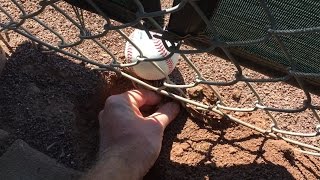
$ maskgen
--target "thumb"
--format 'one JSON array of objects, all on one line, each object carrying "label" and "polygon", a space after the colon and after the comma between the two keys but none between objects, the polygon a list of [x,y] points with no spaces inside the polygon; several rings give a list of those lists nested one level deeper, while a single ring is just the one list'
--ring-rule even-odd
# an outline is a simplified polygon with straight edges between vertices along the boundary
[{"label": "thumb", "polygon": [[169,102],[161,106],[156,112],[146,118],[149,119],[155,120],[159,122],[163,128],[164,130],[170,122],[175,119],[178,114],[180,110],[180,107],[178,103],[173,102]]}]

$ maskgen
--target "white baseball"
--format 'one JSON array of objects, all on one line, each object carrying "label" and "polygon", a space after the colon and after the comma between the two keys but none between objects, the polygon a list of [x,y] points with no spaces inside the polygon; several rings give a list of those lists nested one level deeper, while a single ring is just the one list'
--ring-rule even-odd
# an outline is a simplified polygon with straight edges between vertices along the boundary
[{"label": "white baseball", "polygon": [[[161,61],[153,61],[162,69],[162,73],[155,65],[150,62],[142,62],[132,67],[133,72],[139,77],[143,79],[150,80],[159,80],[165,78],[165,75],[169,75],[174,69],[177,63],[180,55],[175,53],[168,59]],[[150,58],[160,58],[168,56],[171,52],[167,51],[162,42],[162,40],[155,38],[149,39],[149,38],[146,32],[142,30],[136,29],[130,36],[130,40],[140,49],[145,57]],[[128,61],[133,62],[137,62],[137,59],[140,55],[137,49],[128,41],[125,47],[125,56]],[[158,33],[150,32],[152,36]],[[167,43],[170,47],[170,42],[166,42]]]}]

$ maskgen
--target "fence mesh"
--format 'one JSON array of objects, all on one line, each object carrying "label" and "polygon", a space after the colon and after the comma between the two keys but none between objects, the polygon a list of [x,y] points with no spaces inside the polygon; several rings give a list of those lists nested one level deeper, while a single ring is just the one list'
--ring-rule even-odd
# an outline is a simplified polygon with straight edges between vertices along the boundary
[{"label": "fence mesh", "polygon": [[[194,115],[203,118],[210,118],[212,112],[257,131],[267,136],[282,139],[294,145],[299,152],[320,156],[319,137],[320,132],[319,97],[311,93],[306,81],[312,79],[316,81],[320,76],[319,44],[320,40],[320,4],[316,1],[293,1],[287,2],[272,0],[249,1],[245,0],[234,1],[230,0],[223,0],[206,8],[206,1],[183,0],[163,3],[167,7],[147,9],[144,5],[145,1],[117,1],[118,5],[129,5],[122,16],[115,18],[111,12],[107,13],[99,3],[104,2],[88,0],[81,1],[41,0],[28,1],[16,0],[0,0],[0,30],[4,35],[0,36],[1,40],[9,41],[6,33],[13,31],[26,37],[34,42],[43,46],[42,51],[47,52],[55,51],[79,60],[85,63],[92,68],[102,71],[112,71],[133,81],[136,85],[140,85],[180,101]],[[126,68],[135,66],[143,61],[156,62],[164,59],[151,59],[143,56],[135,63],[127,62],[122,53],[125,42],[128,41],[134,46],[128,35],[133,31],[133,27],[143,29],[148,33],[150,29],[159,33],[155,38],[159,38],[166,45],[165,40],[174,41],[171,47],[165,46],[170,53],[165,59],[169,58],[174,53],[180,53],[180,70],[186,72],[180,74],[176,72],[170,75],[165,75],[165,79],[156,83],[139,79],[128,72]],[[240,64],[236,55],[261,58],[265,64],[269,64],[283,72],[272,77],[253,72]],[[189,14],[199,17],[201,22],[195,29],[187,28],[179,34],[176,30],[186,28],[178,26],[184,23],[188,24],[189,18],[185,15]],[[209,53],[217,49],[218,48],[227,61],[218,60]],[[273,92],[265,88],[269,86],[275,88],[279,94],[277,98],[270,98]],[[297,87],[287,84],[288,79],[295,81]],[[261,124],[255,122],[255,118],[264,119],[265,123]],[[239,103],[240,94],[245,94],[246,98]],[[289,95],[294,91],[300,95],[295,97]],[[198,99],[200,91],[206,98]],[[233,89],[231,95],[225,95],[229,90]],[[94,48],[94,52],[89,53],[88,48]],[[295,119],[293,124],[287,120],[291,118]],[[221,66],[229,67],[220,72]],[[118,47],[119,51],[114,51],[114,47]],[[177,74],[183,77],[177,79]],[[255,112],[257,116],[250,116]]]}]

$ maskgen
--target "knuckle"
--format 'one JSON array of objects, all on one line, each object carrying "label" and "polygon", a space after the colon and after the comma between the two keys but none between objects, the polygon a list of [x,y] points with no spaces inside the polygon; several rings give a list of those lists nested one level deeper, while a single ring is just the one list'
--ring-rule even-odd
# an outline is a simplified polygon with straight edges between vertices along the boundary
[{"label": "knuckle", "polygon": [[120,95],[113,95],[109,97],[108,97],[105,104],[106,107],[111,106],[116,106],[122,104],[121,101],[122,103],[122,97],[121,99]]},{"label": "knuckle", "polygon": [[153,117],[154,118],[149,118],[149,121],[148,121],[152,127],[153,131],[156,133],[161,133],[165,130],[164,129],[160,121],[160,120],[157,119]]},{"label": "knuckle", "polygon": [[162,134],[164,130],[164,129],[161,123],[159,121],[155,126],[155,132],[159,133],[157,134]]}]

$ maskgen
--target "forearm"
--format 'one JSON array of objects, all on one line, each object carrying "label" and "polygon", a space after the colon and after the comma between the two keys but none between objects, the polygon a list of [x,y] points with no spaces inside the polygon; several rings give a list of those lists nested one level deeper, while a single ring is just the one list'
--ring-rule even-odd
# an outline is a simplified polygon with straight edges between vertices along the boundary
[{"label": "forearm", "polygon": [[160,152],[164,129],[177,115],[180,109],[178,104],[171,102],[162,105],[151,115],[144,117],[139,109],[143,107],[157,106],[161,102],[161,98],[162,97],[151,91],[141,89],[139,90],[133,90],[119,95],[115,95],[108,98],[105,104],[105,108],[99,113],[100,135],[100,154],[98,163],[88,174],[84,179],[111,179],[115,180],[124,179],[134,180],[143,178],[155,162]]},{"label": "forearm", "polygon": [[137,148],[140,146],[145,147],[146,144],[141,142],[140,140],[130,140],[130,143],[123,143],[115,145],[107,149],[100,153],[99,160],[95,167],[92,169],[84,179],[99,179],[104,180],[102,179],[124,180],[122,179],[133,180],[142,179],[145,174],[146,174],[145,169],[146,163],[153,163],[148,160],[141,156],[146,152],[141,152],[137,153]]},{"label": "forearm", "polygon": [[133,180],[142,179],[142,175],[137,171],[133,169],[135,168],[130,163],[126,162],[126,158],[117,156],[113,156],[107,155],[107,156],[102,158],[94,168],[94,169],[90,171],[88,175],[83,179],[93,179],[91,180],[97,179],[102,180],[106,179],[119,180],[127,179],[129,180]]}]

